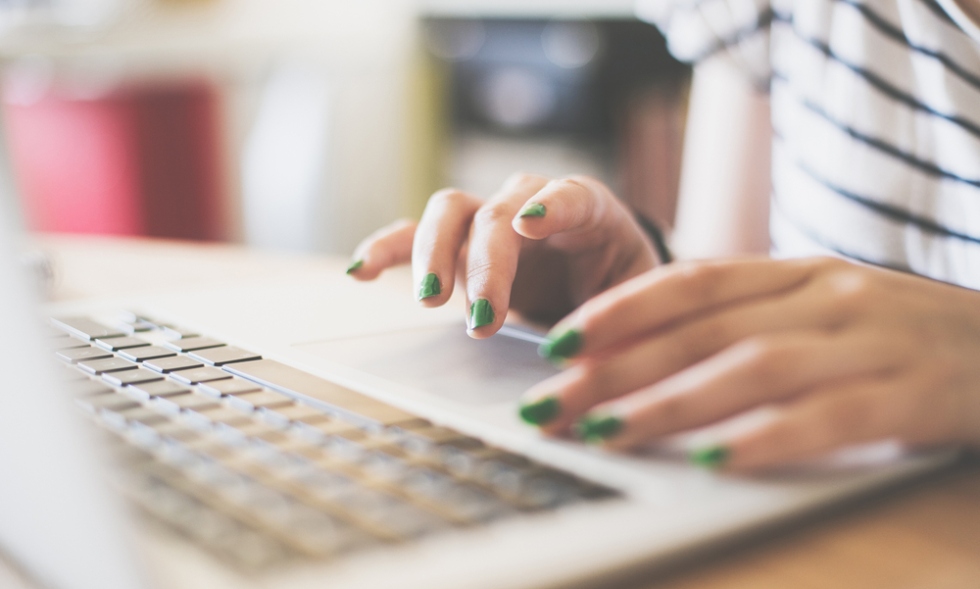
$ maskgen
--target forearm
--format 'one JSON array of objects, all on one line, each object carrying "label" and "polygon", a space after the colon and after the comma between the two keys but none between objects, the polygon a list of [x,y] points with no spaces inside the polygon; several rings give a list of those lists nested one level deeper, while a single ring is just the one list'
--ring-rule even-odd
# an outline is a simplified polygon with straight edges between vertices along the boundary
[{"label": "forearm", "polygon": [[730,62],[716,58],[700,65],[695,70],[687,125],[677,218],[672,244],[679,258],[703,258],[769,252],[768,218],[769,214],[771,127],[768,96],[754,87]]}]

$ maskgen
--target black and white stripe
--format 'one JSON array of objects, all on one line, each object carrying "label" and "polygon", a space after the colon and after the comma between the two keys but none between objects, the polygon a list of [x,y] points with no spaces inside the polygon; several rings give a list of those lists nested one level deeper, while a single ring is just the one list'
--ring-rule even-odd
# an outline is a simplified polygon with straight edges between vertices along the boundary
[{"label": "black and white stripe", "polygon": [[755,80],[764,80],[771,93],[773,125],[773,200],[771,226],[774,254],[784,256],[831,254],[980,289],[980,43],[957,25],[938,1],[928,0],[702,0],[672,4],[673,10],[661,10],[659,19],[679,57],[694,60],[729,55]]}]

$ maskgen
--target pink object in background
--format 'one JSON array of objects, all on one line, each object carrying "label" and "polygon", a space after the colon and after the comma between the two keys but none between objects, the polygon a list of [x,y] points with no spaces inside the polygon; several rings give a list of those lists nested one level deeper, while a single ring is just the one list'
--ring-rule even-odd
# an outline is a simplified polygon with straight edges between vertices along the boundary
[{"label": "pink object in background", "polygon": [[224,236],[218,134],[217,97],[209,83],[181,81],[134,86],[92,99],[65,97],[54,90],[33,101],[5,100],[4,115],[14,170],[31,228],[40,231],[150,236],[204,240],[220,239]]}]

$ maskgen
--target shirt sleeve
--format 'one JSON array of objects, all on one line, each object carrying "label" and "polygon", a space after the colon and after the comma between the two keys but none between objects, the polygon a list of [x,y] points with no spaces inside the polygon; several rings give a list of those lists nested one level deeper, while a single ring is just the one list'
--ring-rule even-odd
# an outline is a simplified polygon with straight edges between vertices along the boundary
[{"label": "shirt sleeve", "polygon": [[678,60],[693,64],[716,58],[730,59],[759,86],[767,88],[771,77],[770,58],[770,27],[773,17],[772,0],[638,0],[637,13],[640,18],[656,25],[666,37],[669,50]]}]

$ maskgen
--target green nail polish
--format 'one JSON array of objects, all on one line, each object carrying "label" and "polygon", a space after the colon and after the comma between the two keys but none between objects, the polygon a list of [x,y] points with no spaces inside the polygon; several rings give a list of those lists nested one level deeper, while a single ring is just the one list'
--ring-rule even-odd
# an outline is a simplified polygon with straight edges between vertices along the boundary
[{"label": "green nail polish", "polygon": [[520,218],[537,217],[544,217],[546,213],[546,207],[539,203],[531,203],[526,206],[520,211],[519,216]]},{"label": "green nail polish", "polygon": [[474,330],[493,323],[495,319],[495,314],[490,302],[486,299],[478,299],[472,303],[470,311],[470,329]]},{"label": "green nail polish", "polygon": [[419,300],[421,300],[436,296],[441,294],[441,284],[436,274],[429,272],[423,280],[419,292]]},{"label": "green nail polish", "polygon": [[557,398],[553,397],[546,397],[533,402],[522,404],[519,410],[520,417],[526,422],[532,425],[543,425],[552,421],[558,416],[561,410],[560,404]]},{"label": "green nail polish", "polygon": [[587,442],[593,443],[600,442],[615,436],[622,430],[624,423],[622,419],[618,417],[606,414],[605,415],[588,414],[579,420],[576,426],[576,430],[579,436]]},{"label": "green nail polish", "polygon": [[365,261],[359,259],[352,262],[348,267],[345,273],[349,275],[360,269],[363,265]]},{"label": "green nail polish", "polygon": [[695,465],[710,469],[717,469],[724,465],[730,456],[730,452],[727,447],[720,445],[715,445],[693,450],[689,455],[690,462]]},{"label": "green nail polish", "polygon": [[538,351],[542,357],[553,360],[570,358],[576,355],[580,351],[582,344],[582,337],[580,331],[574,328],[566,330],[555,337],[549,334],[548,340],[540,345]]}]

